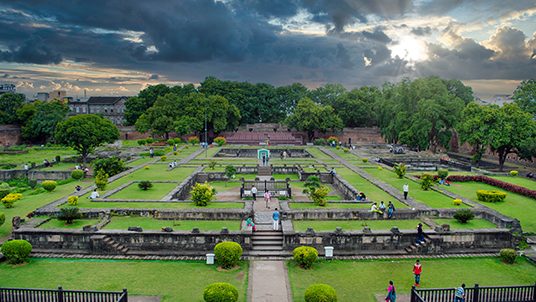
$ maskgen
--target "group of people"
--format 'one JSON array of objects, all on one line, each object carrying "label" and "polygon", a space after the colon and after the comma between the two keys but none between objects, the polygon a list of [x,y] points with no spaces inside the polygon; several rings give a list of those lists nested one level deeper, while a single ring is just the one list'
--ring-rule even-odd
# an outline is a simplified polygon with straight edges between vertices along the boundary
[{"label": "group of people", "polygon": [[169,163],[168,167],[171,169],[172,169],[178,166],[178,164],[176,160],[173,160],[173,161]]},{"label": "group of people", "polygon": [[[414,287],[420,287],[421,276],[423,269],[419,259],[417,259],[414,265],[412,270],[414,277]],[[389,285],[387,289],[387,295],[385,299],[386,302],[396,302],[396,289],[393,281],[389,281]],[[454,302],[465,302],[465,284],[461,284],[461,286],[456,289],[455,294],[455,298]]]},{"label": "group of people", "polygon": [[394,213],[396,210],[393,203],[389,201],[387,206],[385,205],[383,201],[381,201],[379,207],[377,203],[378,202],[374,202],[371,207],[370,212],[376,213],[380,215],[384,215],[385,212],[387,212],[387,218],[390,219],[393,217]]},{"label": "group of people", "polygon": [[[272,226],[273,230],[277,231],[279,227],[280,218],[280,214],[277,207],[272,213]],[[252,217],[248,217],[246,220],[246,228],[247,228],[251,227],[253,232],[257,231],[256,230],[256,226],[254,222]]]},{"label": "group of people", "polygon": [[[270,205],[272,196],[270,192],[267,190],[266,189],[263,195],[263,196],[265,203],[265,207],[269,209],[270,209]],[[256,201],[258,191],[254,184],[251,189],[251,193],[254,201]]]}]

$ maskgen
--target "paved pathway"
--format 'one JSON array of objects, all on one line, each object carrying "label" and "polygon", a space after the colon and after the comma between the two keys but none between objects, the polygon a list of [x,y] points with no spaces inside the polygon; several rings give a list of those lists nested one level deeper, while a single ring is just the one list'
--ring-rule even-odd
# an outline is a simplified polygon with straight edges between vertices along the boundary
[{"label": "paved pathway", "polygon": [[253,302],[288,302],[292,301],[288,284],[286,267],[284,261],[252,261],[250,264],[249,280],[248,297],[248,301]]}]

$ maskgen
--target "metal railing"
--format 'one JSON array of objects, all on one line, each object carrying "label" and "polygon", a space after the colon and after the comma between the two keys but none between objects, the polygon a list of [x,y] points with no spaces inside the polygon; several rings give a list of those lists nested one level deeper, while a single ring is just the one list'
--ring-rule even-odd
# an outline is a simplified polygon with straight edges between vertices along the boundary
[{"label": "metal railing", "polygon": [[128,294],[126,288],[121,292],[99,291],[66,290],[64,290],[61,286],[56,289],[41,289],[19,288],[0,288],[0,301],[5,302],[128,302]]},{"label": "metal railing", "polygon": [[[511,286],[503,286],[481,287],[477,284],[473,287],[469,288],[465,288],[465,302],[532,302],[536,301],[536,283],[533,285]],[[413,287],[411,291],[411,302],[450,302],[455,301],[456,288],[444,288],[418,289]]]}]

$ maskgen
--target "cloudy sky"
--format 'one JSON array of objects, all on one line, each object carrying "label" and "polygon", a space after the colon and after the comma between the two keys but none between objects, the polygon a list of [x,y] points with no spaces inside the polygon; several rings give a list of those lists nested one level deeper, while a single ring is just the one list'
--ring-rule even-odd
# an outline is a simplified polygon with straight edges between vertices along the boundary
[{"label": "cloudy sky", "polygon": [[210,75],[223,79],[285,85],[298,81],[312,88],[328,83],[340,83],[350,88],[430,75],[460,79],[472,87],[479,96],[511,93],[520,80],[536,76],[536,2],[532,0],[253,0],[176,0],[172,1],[116,0],[45,1],[41,0],[0,0],[0,83],[15,83],[19,91],[31,95],[38,91],[67,90],[69,95],[82,95],[85,88],[89,95],[132,95],[148,85],[159,83],[198,83]]}]

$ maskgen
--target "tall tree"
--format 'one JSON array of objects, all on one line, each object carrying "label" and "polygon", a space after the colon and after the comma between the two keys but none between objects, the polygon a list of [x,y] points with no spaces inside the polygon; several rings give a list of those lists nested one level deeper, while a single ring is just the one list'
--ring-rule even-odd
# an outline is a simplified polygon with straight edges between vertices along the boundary
[{"label": "tall tree", "polygon": [[314,138],[314,132],[317,131],[325,132],[329,130],[334,131],[342,129],[343,125],[342,120],[335,114],[334,109],[330,106],[317,104],[310,99],[306,97],[299,101],[294,113],[287,118],[286,122],[290,128],[295,128],[300,131],[307,131],[309,142]]},{"label": "tall tree", "polygon": [[19,122],[16,112],[24,103],[25,100],[24,95],[21,94],[11,93],[0,94],[0,124],[13,124]]},{"label": "tall tree", "polygon": [[464,101],[465,104],[467,104],[473,101],[474,101],[474,97],[472,89],[470,86],[465,86],[460,80],[456,80],[453,79],[449,80],[443,80],[446,86],[449,93],[459,98]]},{"label": "tall tree", "polygon": [[45,102],[37,101],[32,103],[26,104],[17,111],[17,114],[24,122],[21,130],[23,139],[35,143],[43,143],[48,141],[53,138],[57,124],[65,119],[69,110],[68,107],[64,101],[55,100]]},{"label": "tall tree", "polygon": [[326,85],[319,87],[316,89],[309,92],[309,97],[315,102],[324,105],[328,105],[333,106],[336,99],[342,95],[347,92],[346,88],[340,84],[326,84]]},{"label": "tall tree", "polygon": [[72,147],[74,149],[81,155],[83,163],[85,163],[89,154],[94,151],[95,148],[105,143],[111,143],[119,138],[119,131],[115,125],[109,120],[98,115],[90,114],[84,114],[71,117],[64,121],[59,123],[56,128],[55,137],[57,142],[66,146]]},{"label": "tall tree", "polygon": [[163,84],[157,84],[159,85],[150,86],[140,91],[137,97],[133,97],[128,99],[125,104],[125,123],[128,125],[134,125],[139,117],[149,108],[154,104],[159,96],[163,96],[167,94],[171,91],[171,88]]},{"label": "tall tree", "polygon": [[169,136],[169,133],[174,131],[174,122],[182,113],[181,103],[179,97],[173,93],[169,93],[158,97],[153,106],[140,116],[135,125],[137,130],[141,132],[146,132],[150,130],[153,134],[160,135],[165,135],[166,140]]},{"label": "tall tree", "polygon": [[532,114],[536,118],[536,79],[531,79],[529,80],[525,80],[521,82],[515,90],[513,94],[513,98],[516,104],[522,109]]}]

